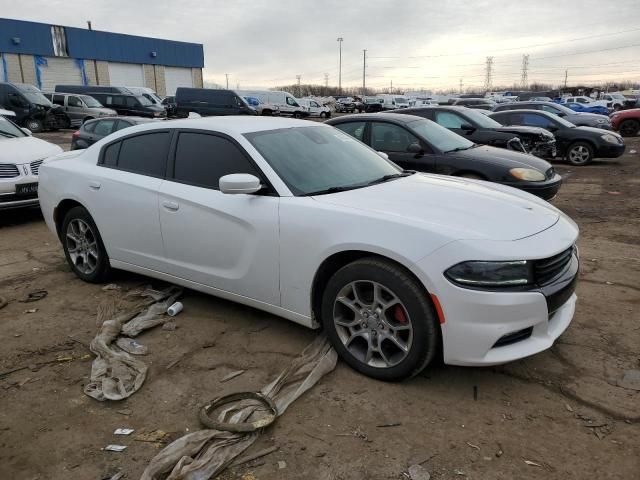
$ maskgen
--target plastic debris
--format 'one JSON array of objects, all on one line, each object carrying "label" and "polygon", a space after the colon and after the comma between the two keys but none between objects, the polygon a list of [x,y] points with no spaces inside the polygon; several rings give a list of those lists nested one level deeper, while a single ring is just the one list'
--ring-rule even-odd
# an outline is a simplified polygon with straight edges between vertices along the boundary
[{"label": "plastic debris", "polygon": [[126,352],[135,355],[146,355],[148,352],[148,348],[135,340],[127,337],[119,337],[116,342],[117,346]]},{"label": "plastic debris", "polygon": [[281,469],[285,469],[287,466],[287,462],[282,460],[277,462],[278,464],[278,468]]},{"label": "plastic debris", "polygon": [[525,464],[530,465],[528,466],[542,467],[542,465],[536,462],[535,462],[528,460],[524,459]]},{"label": "plastic debris", "polygon": [[481,448],[477,445],[473,444],[469,442],[466,442],[466,444],[470,447],[475,449],[479,451],[480,449]]},{"label": "plastic debris", "polygon": [[120,452],[124,451],[127,447],[128,446],[111,444],[109,445],[107,445],[104,449],[105,451]]},{"label": "plastic debris", "polygon": [[120,290],[121,288],[120,286],[114,283],[110,283],[112,284],[108,284],[103,287],[102,288],[103,291],[116,290]]},{"label": "plastic debris", "polygon": [[26,314],[36,313],[37,309],[33,308],[35,309],[28,309],[23,312]]},{"label": "plastic debris", "polygon": [[408,472],[410,480],[428,480],[431,478],[430,473],[421,465],[417,464],[409,467]]},{"label": "plastic debris", "polygon": [[167,310],[167,314],[172,317],[175,316],[183,310],[183,304],[180,302],[176,302],[170,306]]},{"label": "plastic debris", "polygon": [[119,428],[114,431],[114,435],[130,435],[133,431],[134,433],[134,429],[126,428]]},{"label": "plastic debris", "polygon": [[228,374],[219,381],[222,383],[228,381],[239,376],[243,374],[247,370],[237,370],[239,371],[235,371]]},{"label": "plastic debris", "polygon": [[632,149],[628,152],[631,154],[636,154],[637,152],[637,150],[633,149]]}]

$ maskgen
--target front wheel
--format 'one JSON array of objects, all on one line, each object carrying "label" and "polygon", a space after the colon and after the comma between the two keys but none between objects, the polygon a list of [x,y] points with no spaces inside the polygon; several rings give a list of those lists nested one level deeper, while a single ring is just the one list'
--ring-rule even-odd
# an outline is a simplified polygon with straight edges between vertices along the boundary
[{"label": "front wheel", "polygon": [[324,328],[333,345],[343,360],[356,370],[368,376],[384,381],[398,381],[418,374],[434,357],[440,343],[440,331],[429,299],[423,286],[402,268],[388,261],[375,258],[365,258],[347,265],[336,272],[327,283],[323,296],[321,315]]},{"label": "front wheel", "polygon": [[36,133],[42,132],[44,128],[44,126],[43,122],[39,119],[28,119],[26,123],[26,128],[28,128],[31,132]]},{"label": "front wheel", "polygon": [[622,136],[629,137],[637,135],[640,131],[640,122],[637,120],[630,119],[623,121],[620,125],[619,130]]},{"label": "front wheel", "polygon": [[592,161],[593,157],[593,148],[588,143],[582,142],[574,142],[570,147],[567,152],[566,156],[567,160],[571,165],[578,166],[583,166],[588,164]]},{"label": "front wheel", "polygon": [[327,118],[327,113],[325,112],[320,112],[319,116],[322,120],[323,119]]},{"label": "front wheel", "polygon": [[74,273],[84,281],[92,283],[100,283],[108,277],[110,270],[109,259],[97,227],[88,211],[83,206],[78,206],[71,209],[66,215],[62,225],[61,236],[66,259]]}]

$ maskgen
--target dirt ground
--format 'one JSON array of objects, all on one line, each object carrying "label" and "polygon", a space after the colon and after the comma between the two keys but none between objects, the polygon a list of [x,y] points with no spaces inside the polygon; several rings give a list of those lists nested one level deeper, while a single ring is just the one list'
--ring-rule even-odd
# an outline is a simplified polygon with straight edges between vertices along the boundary
[{"label": "dirt ground", "polygon": [[[618,160],[597,161],[582,169],[555,164],[566,181],[553,203],[573,217],[582,228],[579,244],[582,259],[577,310],[573,323],[550,351],[498,368],[432,367],[413,380],[395,384],[377,382],[357,374],[342,363],[262,434],[250,452],[277,445],[280,450],[262,459],[227,471],[222,478],[291,479],[401,479],[408,466],[421,462],[434,479],[632,479],[640,476],[640,391],[617,385],[626,370],[640,369],[640,153],[640,138],[628,139],[627,153]],[[122,470],[130,480],[138,477],[160,446],[134,440],[135,434],[157,430],[168,431],[172,439],[199,428],[197,408],[212,398],[235,391],[258,389],[276,376],[317,333],[259,311],[187,290],[175,332],[157,328],[142,334],[138,340],[149,348],[147,380],[141,390],[125,401],[100,403],[84,395],[82,389],[89,377],[91,357],[86,346],[96,333],[96,307],[106,298],[150,282],[149,278],[118,272],[113,280],[122,290],[102,290],[102,286],[83,283],[68,270],[58,241],[47,229],[38,210],[0,212],[0,294],[10,302],[1,310],[0,372],[28,367],[0,378],[0,479],[104,479]],[[45,289],[49,296],[32,304],[19,302],[30,292]],[[45,138],[67,145],[71,132],[42,134]],[[131,437],[115,437],[112,432],[120,426],[137,429]],[[101,450],[113,442],[129,446],[122,454]],[[226,375],[241,368],[247,372],[227,382],[219,382]]]}]

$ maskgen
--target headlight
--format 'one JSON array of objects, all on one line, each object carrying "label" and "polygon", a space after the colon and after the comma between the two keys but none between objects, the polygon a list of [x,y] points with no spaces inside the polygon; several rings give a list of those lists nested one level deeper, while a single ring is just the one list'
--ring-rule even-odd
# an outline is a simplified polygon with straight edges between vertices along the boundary
[{"label": "headlight", "polygon": [[450,268],[445,272],[445,276],[454,283],[467,287],[489,287],[487,288],[522,286],[533,283],[533,275],[531,266],[528,261],[523,260],[521,261],[470,261],[460,263]]},{"label": "headlight", "polygon": [[518,179],[528,181],[545,181],[545,175],[537,170],[526,168],[514,168],[509,171],[512,176]]},{"label": "headlight", "polygon": [[618,138],[614,135],[610,134],[603,134],[605,135],[601,135],[601,139],[605,141],[606,142],[611,143],[618,144],[619,142]]}]

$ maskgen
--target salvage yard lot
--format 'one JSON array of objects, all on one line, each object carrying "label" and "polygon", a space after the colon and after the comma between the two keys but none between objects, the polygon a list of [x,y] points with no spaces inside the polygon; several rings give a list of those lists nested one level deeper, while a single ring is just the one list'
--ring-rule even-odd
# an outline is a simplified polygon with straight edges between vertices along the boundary
[{"label": "salvage yard lot", "polygon": [[[290,407],[274,426],[267,429],[249,452],[277,445],[280,449],[261,460],[228,470],[221,478],[239,478],[251,471],[256,479],[400,479],[410,465],[422,462],[433,478],[520,479],[636,478],[640,469],[640,385],[621,381],[625,371],[640,370],[640,154],[640,138],[628,139],[625,156],[579,168],[554,164],[566,181],[553,203],[572,217],[580,226],[581,271],[576,315],[571,326],[551,350],[527,359],[496,368],[432,367],[410,381],[394,384],[375,382],[342,364]],[[137,433],[167,431],[171,440],[199,428],[197,408],[211,399],[231,392],[257,389],[270,382],[318,333],[259,311],[188,290],[183,297],[184,311],[176,318],[177,330],[151,329],[138,339],[151,351],[145,360],[151,370],[141,390],[125,401],[100,403],[81,392],[90,375],[91,356],[86,346],[97,332],[96,309],[103,301],[152,282],[147,278],[117,271],[113,280],[119,290],[84,283],[69,271],[58,241],[47,229],[38,210],[0,212],[0,295],[10,301],[1,311],[0,372],[27,367],[0,379],[0,478],[34,479],[103,479],[121,470],[131,479],[138,478],[161,444],[134,440]],[[68,148],[70,131],[38,135]],[[47,297],[32,303],[20,303],[32,291],[47,290]],[[137,430],[130,437],[115,437],[112,432],[121,426]],[[122,454],[100,450],[112,443],[128,445]],[[224,383],[219,380],[238,369],[246,372]]]}]

